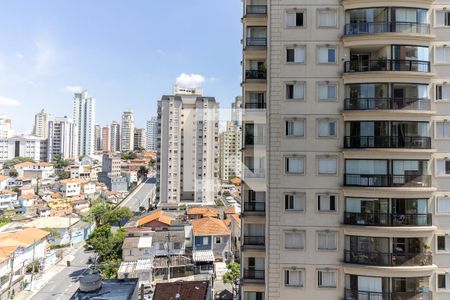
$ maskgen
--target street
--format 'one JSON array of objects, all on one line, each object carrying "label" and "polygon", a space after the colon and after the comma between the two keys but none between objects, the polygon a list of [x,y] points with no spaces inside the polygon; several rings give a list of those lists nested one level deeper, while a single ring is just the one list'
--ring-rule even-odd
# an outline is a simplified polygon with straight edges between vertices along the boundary
[{"label": "street", "polygon": [[148,210],[149,204],[148,200],[151,196],[153,200],[154,194],[156,191],[156,177],[149,177],[139,186],[125,200],[118,205],[120,207],[127,207],[133,212],[138,212],[140,207],[144,207]]},{"label": "street", "polygon": [[[74,257],[71,262],[71,266],[64,268],[58,273],[32,297],[31,296],[30,300],[46,300],[50,299],[59,300],[69,299],[79,287],[78,278],[79,276],[88,271],[88,267],[87,262],[89,257],[94,255],[91,253],[85,253],[83,246],[79,250],[74,253]],[[67,260],[63,259],[63,263]]]}]

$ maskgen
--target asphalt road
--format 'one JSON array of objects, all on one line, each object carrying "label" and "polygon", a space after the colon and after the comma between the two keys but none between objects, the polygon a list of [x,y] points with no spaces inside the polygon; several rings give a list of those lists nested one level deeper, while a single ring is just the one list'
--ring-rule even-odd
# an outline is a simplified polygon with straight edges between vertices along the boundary
[{"label": "asphalt road", "polygon": [[88,272],[88,266],[87,262],[89,257],[95,255],[92,253],[85,253],[83,247],[82,247],[74,254],[74,258],[71,262],[71,267],[66,267],[60,272],[53,277],[39,292],[33,296],[30,300],[47,300],[51,299],[56,300],[61,300],[70,299],[71,297],[79,287],[78,278],[84,273]]},{"label": "asphalt road", "polygon": [[119,204],[119,207],[127,207],[133,212],[139,211],[139,207],[144,206],[142,207],[148,208],[149,203],[148,200],[155,191],[156,187],[156,177],[149,177],[144,182],[140,184],[132,195]]}]

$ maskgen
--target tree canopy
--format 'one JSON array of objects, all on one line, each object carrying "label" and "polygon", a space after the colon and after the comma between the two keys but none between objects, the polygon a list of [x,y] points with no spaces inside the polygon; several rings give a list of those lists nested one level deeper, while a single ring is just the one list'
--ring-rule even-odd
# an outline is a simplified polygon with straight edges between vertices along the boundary
[{"label": "tree canopy", "polygon": [[15,165],[19,163],[26,162],[35,162],[32,158],[26,157],[15,157],[15,158],[8,160],[3,163],[3,168],[8,169],[12,168]]},{"label": "tree canopy", "polygon": [[240,264],[236,262],[232,262],[226,265],[228,270],[223,276],[223,282],[227,284],[231,284],[233,291],[233,298],[235,297],[237,290],[237,284],[240,277]]}]

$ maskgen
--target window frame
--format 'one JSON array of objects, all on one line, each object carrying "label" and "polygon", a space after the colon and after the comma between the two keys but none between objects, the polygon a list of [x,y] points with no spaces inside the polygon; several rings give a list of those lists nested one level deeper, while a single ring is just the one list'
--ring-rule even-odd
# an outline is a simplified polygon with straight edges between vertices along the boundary
[{"label": "window frame", "polygon": [[[339,176],[339,160],[338,156],[334,155],[317,155],[316,158],[316,175],[319,176]],[[336,172],[334,173],[320,173],[320,171],[319,164],[321,159],[327,159],[329,160],[334,159],[336,167]]]},{"label": "window frame", "polygon": [[[304,288],[305,286],[305,269],[301,268],[287,268],[283,269],[283,286],[287,288]],[[300,272],[299,276],[301,284],[302,285],[297,285],[287,284],[286,281],[286,276],[287,272],[292,272],[290,271],[296,272]]]},{"label": "window frame", "polygon": [[[305,29],[307,26],[307,16],[306,9],[304,8],[290,8],[292,9],[287,9],[284,14],[285,18],[284,24],[286,29]],[[298,13],[302,13],[303,15],[303,25],[301,26],[290,26],[289,23],[289,19],[288,15],[291,14],[296,14]]]},{"label": "window frame", "polygon": [[[316,92],[316,100],[319,102],[337,102],[339,97],[339,86],[338,82],[334,81],[319,81],[318,83],[317,81]],[[335,93],[336,97],[335,98],[331,98],[321,99],[321,86],[326,86],[328,90],[329,85],[330,86],[335,86]]]},{"label": "window frame", "polygon": [[[284,175],[292,175],[296,176],[301,175],[305,175],[306,173],[306,156],[302,155],[288,155],[284,156]],[[288,172],[287,169],[288,163],[288,159],[299,159],[303,160],[303,168],[302,172]]]},{"label": "window frame", "polygon": [[[339,17],[338,10],[334,8],[318,8],[316,11],[316,27],[319,29],[323,29],[338,28],[339,24]],[[331,12],[329,11],[334,12],[335,18],[335,24],[331,26],[321,25],[320,24],[320,16],[321,12]]]},{"label": "window frame", "polygon": [[[303,44],[299,45],[295,44],[291,45],[287,45],[285,48],[285,63],[289,65],[304,65],[306,64],[307,46]],[[301,60],[300,62],[295,61],[295,49],[303,49],[304,52],[303,57],[304,58],[302,62]],[[294,50],[294,61],[288,61],[288,56],[287,51],[291,49]]]},{"label": "window frame", "polygon": [[[338,63],[338,47],[340,46],[333,44],[325,45],[317,45],[316,50],[316,64],[319,65],[337,65]],[[321,62],[320,59],[320,48],[333,49],[335,50],[335,58],[334,62]],[[329,55],[329,53],[326,54]]]},{"label": "window frame", "polygon": [[[434,45],[433,58],[433,64],[436,65],[441,65],[443,66],[450,65],[450,46],[438,45]],[[446,49],[448,49],[449,53],[448,56],[448,61],[438,61],[437,58],[437,50],[441,48]]]},{"label": "window frame", "polygon": [[[339,124],[338,119],[324,118],[317,118],[316,121],[316,137],[319,139],[337,139],[339,134],[338,129]],[[320,123],[323,121],[334,122],[335,124],[335,135],[321,136],[320,133]]]},{"label": "window frame", "polygon": [[[335,214],[339,212],[338,208],[339,196],[337,193],[317,193],[316,196],[316,212],[319,213],[331,214]],[[330,197],[332,196],[336,197],[334,199],[334,210],[321,210],[320,207],[320,202],[319,197],[321,197],[322,196],[327,196],[331,199]],[[330,201],[329,206],[331,206],[331,202]]]},{"label": "window frame", "polygon": [[[339,284],[338,275],[338,270],[334,269],[317,269],[316,273],[317,275],[317,288],[322,289],[337,289]],[[320,273],[323,272],[333,272],[335,275],[335,285],[333,286],[321,286],[319,282],[320,282]]]},{"label": "window frame", "polygon": [[[450,274],[442,273],[436,273],[436,292],[441,293],[450,293],[450,286],[447,287],[447,283],[446,285],[446,287],[444,288],[439,288],[439,276],[444,276],[446,284],[447,282],[447,276],[450,277]],[[450,282],[450,279],[449,280]]]},{"label": "window frame", "polygon": [[[450,253],[450,235],[446,234],[436,234],[436,253]],[[439,250],[438,246],[439,244],[439,237],[444,238],[444,243],[445,249],[443,250]],[[448,239],[448,243],[447,244],[447,240],[446,242],[447,238]]]},{"label": "window frame", "polygon": [[[338,242],[339,237],[339,233],[338,231],[330,230],[317,230],[316,233],[316,237],[317,241],[316,246],[317,251],[326,252],[334,252],[338,251],[339,245],[339,240]],[[320,243],[320,234],[323,233],[330,234],[334,234],[335,238],[335,247],[334,249],[330,248],[321,248],[319,247]]]},{"label": "window frame", "polygon": [[[290,213],[305,213],[306,211],[306,207],[307,203],[306,198],[306,193],[302,192],[286,192],[288,193],[283,193],[284,207],[284,211]],[[294,197],[294,201],[295,203],[295,198],[296,196],[300,196],[300,201],[303,201],[303,210],[297,209],[292,209],[286,208],[287,201],[290,201],[286,198],[289,197],[292,196]]]},{"label": "window frame", "polygon": [[[305,101],[306,91],[306,82],[304,81],[293,81],[289,82],[285,82],[284,85],[284,99],[287,101],[294,101],[296,102],[301,101]],[[293,89],[295,88],[295,85],[302,85],[303,87],[303,93],[302,98],[288,98],[288,94],[287,89],[288,85],[290,85],[294,86]],[[293,90],[293,94],[295,94],[294,92]]]},{"label": "window frame", "polygon": [[[446,28],[450,27],[450,10],[444,10],[443,8],[439,8],[434,10],[434,27],[437,28]],[[437,19],[437,14],[441,12],[444,13],[444,20],[444,25],[440,25],[437,23],[438,17]],[[445,24],[446,23],[448,23],[448,25]]]},{"label": "window frame", "polygon": [[[285,251],[305,251],[307,246],[306,245],[306,231],[304,230],[285,230],[283,236],[284,241],[283,246]],[[287,235],[290,234],[298,234],[302,235],[303,241],[303,247],[288,247],[286,246],[287,240]]]},{"label": "window frame", "polygon": [[[283,135],[287,138],[305,138],[306,136],[306,119],[302,118],[288,118],[284,120],[285,134]],[[303,134],[301,135],[290,135],[286,134],[288,130],[287,131],[288,122],[303,122]]]},{"label": "window frame", "polygon": [[[434,93],[435,91],[434,100],[437,102],[445,102],[450,101],[450,84],[442,83],[436,83],[435,86]],[[442,88],[447,87],[449,90],[449,97],[447,98],[438,99],[438,88],[444,89]],[[443,95],[443,91],[441,91],[442,96]]]},{"label": "window frame", "polygon": [[440,195],[435,197],[435,214],[438,215],[442,215],[446,216],[450,215],[450,208],[448,212],[443,212],[439,211],[439,200],[443,198],[447,198],[450,202],[450,196]]},{"label": "window frame", "polygon": [[[438,178],[445,178],[450,177],[450,158],[448,157],[437,157],[433,160],[435,160],[435,169],[434,176]],[[444,161],[445,166],[444,167],[445,170],[447,170],[447,164],[449,164],[449,173],[441,174],[438,173],[438,165],[439,161]]]},{"label": "window frame", "polygon": [[[445,126],[446,124],[450,127],[450,121],[447,120],[450,120],[450,117],[447,118],[449,119],[445,118],[447,119],[434,120],[434,138],[437,140],[450,140],[450,128],[449,129],[449,135],[447,138],[445,135]],[[444,127],[444,135],[443,137],[439,137],[438,134],[438,124],[441,123],[442,123]]]}]

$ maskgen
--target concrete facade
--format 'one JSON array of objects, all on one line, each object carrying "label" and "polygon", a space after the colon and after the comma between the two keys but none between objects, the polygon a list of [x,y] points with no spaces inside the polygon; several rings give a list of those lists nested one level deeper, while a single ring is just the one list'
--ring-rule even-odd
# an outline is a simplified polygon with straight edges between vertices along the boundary
[{"label": "concrete facade", "polygon": [[74,104],[73,108],[74,118],[73,118],[78,130],[78,156],[89,155],[94,154],[95,146],[95,134],[96,112],[96,103],[95,99],[89,96],[87,91],[82,91],[84,92],[74,94]]}]

